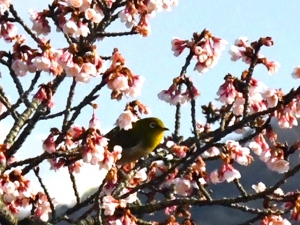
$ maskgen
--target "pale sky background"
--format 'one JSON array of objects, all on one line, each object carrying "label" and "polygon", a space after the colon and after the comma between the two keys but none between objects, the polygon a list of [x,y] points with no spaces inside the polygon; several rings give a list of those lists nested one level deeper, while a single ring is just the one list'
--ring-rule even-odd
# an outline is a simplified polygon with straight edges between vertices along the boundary
[{"label": "pale sky background", "polygon": [[[255,69],[254,77],[262,81],[271,88],[282,88],[286,93],[290,88],[299,86],[300,81],[292,79],[291,74],[294,68],[300,64],[300,27],[298,26],[300,19],[300,1],[294,0],[287,1],[255,0],[250,1],[240,0],[207,1],[201,0],[191,0],[187,1],[179,0],[179,5],[170,12],[158,13],[151,21],[152,31],[150,37],[146,38],[135,36],[116,38],[109,38],[98,43],[98,51],[100,55],[107,56],[111,54],[113,48],[117,47],[126,59],[127,64],[134,73],[144,76],[146,81],[142,90],[142,96],[137,98],[152,109],[152,115],[161,118],[173,132],[175,107],[157,99],[157,95],[160,91],[169,87],[174,77],[178,76],[188,53],[186,50],[179,58],[174,57],[171,48],[171,41],[172,37],[187,39],[191,38],[193,32],[200,32],[205,28],[209,30],[216,36],[227,40],[229,44],[223,54],[217,66],[203,75],[193,71],[195,60],[190,66],[187,75],[192,77],[194,83],[201,92],[201,95],[197,101],[197,119],[203,120],[200,106],[214,99],[219,86],[223,83],[223,77],[228,73],[240,77],[241,72],[249,67],[241,61],[235,62],[230,61],[230,56],[228,52],[235,39],[241,36],[247,36],[251,42],[257,40],[261,37],[271,36],[276,44],[272,47],[262,49],[261,53],[271,60],[278,61],[281,65],[278,73],[270,76],[264,66],[260,65]],[[134,99],[124,99],[118,102],[110,100],[110,92],[105,87],[100,93],[100,97],[95,101],[99,106],[97,113],[102,125],[103,130],[109,130],[124,108],[126,102]],[[50,195],[56,198],[58,202],[68,202],[73,195],[70,183],[66,184],[69,179],[58,172],[49,171],[49,164],[45,164],[41,169],[46,178],[44,181],[49,189]],[[62,123],[44,121],[39,124],[18,155],[20,159],[36,156],[42,153],[42,141],[53,126],[60,128]],[[20,10],[23,20],[29,21],[28,9],[41,10],[50,1],[29,0],[25,1],[13,0],[16,9]],[[99,183],[100,179],[95,174],[98,170],[97,166],[93,168],[93,172],[87,171],[78,178],[78,182],[81,192]],[[182,109],[182,133],[186,138],[190,133],[191,126],[190,119],[190,105],[185,105]],[[7,75],[7,71],[0,67],[2,76],[1,85],[14,102],[16,95],[11,90],[14,85]],[[98,83],[100,79],[92,80],[90,85],[83,84],[78,86],[76,90],[77,102],[93,86],[93,82]],[[86,127],[91,117],[92,108],[86,108],[76,123]],[[65,47],[63,36],[55,32],[50,36],[53,47]],[[68,88],[64,86],[66,90],[61,89],[54,98],[56,105],[53,111],[59,111],[60,107],[65,105],[62,96],[63,91],[67,92]],[[108,30],[113,31],[126,31],[126,26],[118,24]],[[0,123],[2,131],[11,127],[11,121],[5,120]],[[21,79],[26,85],[32,79],[32,73]],[[0,49],[9,49],[9,45],[0,40]],[[47,74],[43,74],[43,81],[48,82],[52,77]]]}]

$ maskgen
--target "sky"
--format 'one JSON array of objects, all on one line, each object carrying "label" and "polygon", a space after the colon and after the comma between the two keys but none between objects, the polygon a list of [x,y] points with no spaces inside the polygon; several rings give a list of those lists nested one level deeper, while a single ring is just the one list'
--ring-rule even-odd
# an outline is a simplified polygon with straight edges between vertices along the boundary
[{"label": "sky", "polygon": [[[150,36],[146,38],[138,36],[105,39],[97,44],[99,54],[108,57],[116,46],[126,59],[126,63],[134,73],[145,77],[146,81],[142,90],[142,94],[138,99],[151,108],[153,116],[161,118],[170,130],[169,136],[174,129],[175,107],[157,99],[157,95],[160,91],[168,88],[172,84],[172,79],[180,74],[181,67],[184,63],[187,51],[178,57],[174,57],[171,48],[171,41],[174,36],[184,39],[191,39],[193,32],[200,32],[205,28],[211,31],[215,36],[227,40],[229,44],[224,52],[216,67],[204,74],[192,70],[196,62],[194,60],[188,70],[187,75],[191,77],[196,87],[200,90],[201,94],[197,101],[197,119],[204,120],[201,114],[201,105],[206,104],[210,101],[215,101],[217,91],[227,73],[240,77],[243,70],[247,69],[247,65],[240,61],[232,62],[228,53],[230,47],[238,37],[245,36],[249,38],[250,42],[258,40],[260,37],[271,36],[276,44],[270,48],[264,47],[261,53],[271,60],[278,61],[281,65],[278,73],[270,76],[265,67],[261,65],[255,68],[254,77],[262,81],[270,88],[282,88],[284,92],[288,92],[291,88],[299,86],[300,81],[294,80],[291,76],[293,69],[300,64],[300,27],[298,26],[300,19],[299,9],[300,1],[292,0],[287,2],[266,0],[262,1],[258,0],[247,1],[243,0],[220,1],[212,0],[193,0],[187,1],[179,0],[179,5],[170,12],[157,13],[156,17],[152,18],[151,23],[152,30]],[[124,108],[126,103],[134,99],[124,99],[120,101],[110,100],[110,91],[104,88],[95,102],[99,105],[97,115],[101,122],[103,131],[108,131],[112,126]],[[73,195],[69,185],[65,185],[67,173],[62,174],[49,171],[49,165],[45,164],[42,168],[50,194],[59,201],[69,202]],[[37,126],[36,130],[22,148],[18,155],[20,159],[37,155],[42,153],[42,141],[48,134],[53,122],[46,121]],[[13,0],[15,7],[20,13],[25,21],[29,21],[28,9],[41,10],[50,1],[26,0],[28,1]],[[100,183],[100,179],[95,179],[98,169],[94,167],[91,172],[90,167],[78,179],[79,186],[81,192]],[[181,134],[186,137],[190,135],[191,125],[190,120],[190,107],[188,104],[182,107],[182,123]],[[10,95],[11,100],[15,100],[16,94],[10,89],[11,81],[0,66],[2,77],[1,85]],[[83,84],[79,85],[76,90],[76,102],[100,80],[92,80],[89,85]],[[75,123],[87,126],[91,116],[92,108],[87,108]],[[54,32],[49,37],[54,47],[64,47],[63,37]],[[54,98],[56,105],[55,111],[65,104],[62,100],[63,92],[67,92],[67,85],[66,88],[60,90]],[[125,31],[126,27],[119,23],[112,26],[108,31]],[[0,121],[0,128],[5,131],[11,127],[11,121]],[[30,75],[21,79],[25,86],[29,84],[31,77]],[[48,82],[53,78],[49,75],[44,73],[43,81]],[[5,49],[10,46],[0,41],[0,47]],[[60,127],[59,120],[56,125]]]}]

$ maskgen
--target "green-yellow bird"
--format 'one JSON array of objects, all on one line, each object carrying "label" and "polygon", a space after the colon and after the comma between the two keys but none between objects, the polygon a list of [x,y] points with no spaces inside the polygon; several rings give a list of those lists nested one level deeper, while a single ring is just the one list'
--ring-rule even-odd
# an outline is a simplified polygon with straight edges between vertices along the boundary
[{"label": "green-yellow bird", "polygon": [[112,150],[116,144],[122,147],[122,155],[121,159],[117,161],[117,164],[122,165],[135,161],[141,158],[146,156],[154,150],[162,140],[164,133],[164,131],[168,130],[160,119],[152,117],[141,119],[132,124],[132,129],[126,130],[116,127],[104,136],[109,139],[108,148]]}]

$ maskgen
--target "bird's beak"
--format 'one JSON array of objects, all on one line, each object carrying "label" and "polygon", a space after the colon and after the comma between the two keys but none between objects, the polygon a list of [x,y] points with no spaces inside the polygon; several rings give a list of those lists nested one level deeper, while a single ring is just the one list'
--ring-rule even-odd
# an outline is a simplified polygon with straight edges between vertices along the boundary
[{"label": "bird's beak", "polygon": [[165,128],[161,128],[166,131],[166,130],[170,130],[169,129],[164,127]]}]

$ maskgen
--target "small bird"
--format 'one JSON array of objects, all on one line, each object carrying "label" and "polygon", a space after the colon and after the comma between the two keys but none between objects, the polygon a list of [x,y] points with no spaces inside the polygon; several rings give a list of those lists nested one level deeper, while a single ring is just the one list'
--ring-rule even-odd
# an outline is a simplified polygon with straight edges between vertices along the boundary
[{"label": "small bird", "polygon": [[108,148],[112,150],[116,144],[122,147],[122,155],[121,159],[117,161],[117,164],[122,165],[135,161],[141,158],[146,156],[154,150],[162,140],[164,133],[164,131],[168,130],[160,119],[153,117],[141,119],[132,124],[132,129],[127,130],[121,129],[117,126],[104,136],[109,139]]}]

